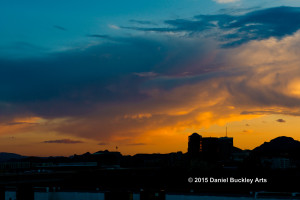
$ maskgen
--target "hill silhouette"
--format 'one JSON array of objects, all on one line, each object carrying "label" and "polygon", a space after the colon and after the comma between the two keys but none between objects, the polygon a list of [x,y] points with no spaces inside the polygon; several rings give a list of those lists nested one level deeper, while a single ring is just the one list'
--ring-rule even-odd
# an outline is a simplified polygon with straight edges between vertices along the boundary
[{"label": "hill silhouette", "polygon": [[0,162],[5,162],[13,160],[17,160],[25,158],[27,156],[18,155],[20,154],[10,153],[4,152],[0,152]]},{"label": "hill silhouette", "polygon": [[[265,142],[261,145],[255,148],[251,151],[253,155],[266,156],[288,156],[300,158],[300,141],[295,140],[291,137],[281,136],[274,139],[273,139],[269,142]],[[18,160],[27,161],[25,160],[40,159],[53,159],[64,160],[68,159],[79,160],[88,160],[91,156],[90,152],[85,153],[85,154],[67,157],[52,157],[54,156],[46,157],[30,157],[17,154],[14,153],[0,152],[0,162],[14,161]],[[236,153],[244,151],[236,147],[233,147],[232,152]]]},{"label": "hill silhouette", "polygon": [[259,146],[254,149],[253,150],[252,152],[256,154],[262,155],[279,156],[291,156],[293,157],[298,156],[299,158],[300,148],[300,142],[290,137],[282,136],[271,140],[270,142],[266,142]]}]

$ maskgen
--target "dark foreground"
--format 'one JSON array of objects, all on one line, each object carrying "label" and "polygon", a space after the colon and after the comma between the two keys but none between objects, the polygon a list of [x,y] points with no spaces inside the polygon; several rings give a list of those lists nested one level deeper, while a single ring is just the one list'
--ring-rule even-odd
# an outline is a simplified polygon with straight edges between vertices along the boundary
[{"label": "dark foreground", "polygon": [[[300,192],[299,183],[300,173],[298,169],[290,170],[246,170],[233,170],[229,169],[211,170],[172,168],[154,168],[100,169],[92,169],[68,170],[53,172],[38,172],[29,174],[19,173],[3,174],[0,179],[1,195],[0,200],[4,199],[3,192],[9,188],[16,188],[17,194],[17,200],[27,199],[28,200],[33,199],[33,192],[34,188],[41,187],[53,189],[58,188],[63,191],[83,191],[94,190],[106,192],[106,199],[114,199],[113,194],[132,193],[141,193],[141,199],[163,199],[164,193],[173,193],[190,194],[191,192],[196,194],[231,195],[246,196],[253,195],[259,191],[279,192],[284,193],[289,192],[291,193]],[[157,193],[157,198],[151,195]],[[149,198],[143,197],[143,195],[150,196]]]}]

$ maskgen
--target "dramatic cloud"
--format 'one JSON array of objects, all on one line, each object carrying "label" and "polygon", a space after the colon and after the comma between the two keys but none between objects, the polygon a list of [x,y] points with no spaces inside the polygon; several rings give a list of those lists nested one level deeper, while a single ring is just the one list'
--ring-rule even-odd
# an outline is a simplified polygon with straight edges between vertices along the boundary
[{"label": "dramatic cloud", "polygon": [[[297,115],[300,111],[299,97],[296,85],[299,72],[297,55],[300,38],[299,33],[293,36],[282,40],[271,39],[258,42],[253,42],[238,48],[216,50],[214,45],[209,46],[202,40],[194,40],[190,42],[184,38],[174,38],[166,40],[148,39],[128,39],[116,44],[106,43],[84,50],[68,52],[62,54],[54,55],[47,60],[34,60],[16,61],[2,60],[1,77],[2,85],[10,88],[10,90],[2,90],[1,96],[2,115],[6,117],[10,115],[11,119],[25,115],[39,116],[47,121],[40,125],[41,131],[50,130],[62,134],[99,140],[112,141],[118,141],[125,144],[144,143],[138,138],[144,135],[164,131],[181,131],[188,127],[194,128],[207,127],[213,124],[223,125],[230,121],[240,120],[254,116],[274,114]],[[26,71],[21,67],[27,66]],[[289,68],[282,68],[283,64]],[[138,57],[134,55],[144,55]]]},{"label": "dramatic cloud", "polygon": [[[95,142],[104,141],[98,145],[115,144],[137,148],[157,142],[163,147],[164,142],[181,141],[186,132],[216,125],[223,126],[227,123],[251,119],[269,115],[285,115],[300,116],[300,63],[299,56],[300,48],[299,17],[299,8],[281,7],[248,12],[240,15],[199,15],[190,20],[177,19],[165,21],[168,26],[161,28],[151,28],[131,27],[131,29],[146,31],[146,34],[123,37],[116,37],[98,34],[86,35],[88,39],[95,40],[99,38],[101,42],[51,54],[38,58],[16,59],[0,58],[0,110],[1,134],[32,132],[41,134],[54,133],[62,137],[86,138]],[[66,139],[64,140],[49,140],[44,143],[80,143],[80,141]],[[22,119],[27,117],[36,119],[24,124]],[[223,39],[222,44],[231,48],[220,48],[219,43]],[[186,37],[174,33],[183,32]],[[215,32],[222,30],[216,37]],[[213,31],[206,35],[207,30]]]},{"label": "dramatic cloud", "polygon": [[[267,39],[271,37],[275,37],[279,39],[283,38],[285,36],[294,34],[298,30],[300,29],[300,8],[290,7],[277,7],[275,8],[271,8],[249,12],[239,15],[220,14],[216,15],[198,15],[191,19],[178,19],[166,20],[165,23],[166,27],[156,27],[152,28],[136,27],[122,27],[124,28],[142,31],[169,32],[181,32],[190,37],[194,37],[200,34],[204,34],[208,36],[215,36],[223,45],[223,47],[231,47],[240,45],[253,40],[260,40]],[[219,2],[233,2],[224,0]]]},{"label": "dramatic cloud", "polygon": [[52,140],[42,142],[44,143],[51,143],[66,144],[72,144],[82,143],[84,142],[75,140],[67,139],[62,139],[60,140]]}]

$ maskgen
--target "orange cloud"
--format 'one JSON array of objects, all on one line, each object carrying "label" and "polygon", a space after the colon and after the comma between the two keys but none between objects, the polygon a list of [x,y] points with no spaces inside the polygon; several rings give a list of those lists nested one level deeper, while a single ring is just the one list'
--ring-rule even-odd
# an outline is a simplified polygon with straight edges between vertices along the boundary
[{"label": "orange cloud", "polygon": [[[10,124],[2,124],[0,134],[12,134],[24,132],[53,132],[60,135],[94,140],[96,146],[101,140],[112,145],[121,145],[124,152],[131,153],[142,151],[147,152],[166,152],[186,149],[186,141],[187,135],[195,130],[208,130],[215,125],[221,127],[229,123],[245,124],[244,120],[253,120],[270,115],[287,115],[300,116],[299,80],[300,74],[300,61],[298,57],[300,38],[299,32],[292,36],[279,40],[273,38],[260,41],[254,41],[232,49],[219,49],[213,52],[211,57],[204,62],[209,66],[218,65],[217,73],[212,70],[206,73],[193,75],[189,73],[164,76],[151,76],[151,80],[147,82],[153,85],[171,81],[175,82],[182,81],[184,83],[167,88],[141,86],[140,92],[146,97],[137,100],[114,102],[100,102],[87,114],[80,116],[71,116],[54,119],[43,120],[37,117],[17,119]],[[233,133],[247,146],[246,135],[264,133],[255,130],[251,124],[251,130],[245,130],[247,134],[243,134],[244,127]],[[194,59],[191,66],[186,66],[191,72],[198,72],[196,59]],[[148,144],[146,145],[127,145],[129,144]],[[270,132],[275,129],[270,127]],[[204,64],[200,60],[199,65]],[[254,135],[251,141],[255,140]],[[182,67],[188,64],[184,63]]]}]

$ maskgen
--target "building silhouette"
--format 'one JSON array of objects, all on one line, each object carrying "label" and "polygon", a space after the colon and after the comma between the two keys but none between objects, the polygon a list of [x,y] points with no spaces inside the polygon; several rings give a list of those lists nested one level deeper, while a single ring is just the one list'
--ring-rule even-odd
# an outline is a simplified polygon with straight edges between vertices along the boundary
[{"label": "building silhouette", "polygon": [[188,141],[188,154],[192,156],[198,156],[202,150],[202,136],[196,133],[193,133],[193,134],[189,136]]},{"label": "building silhouette", "polygon": [[219,146],[220,150],[219,155],[221,160],[227,160],[231,159],[232,154],[233,150],[233,138],[231,137],[220,137],[222,138],[218,138],[219,142]]},{"label": "building silhouette", "polygon": [[189,136],[188,149],[188,154],[192,156],[200,156],[205,159],[208,160],[229,160],[231,157],[233,149],[233,138],[231,137],[223,137],[219,138],[215,137],[203,137],[197,133],[193,133],[193,134]]},{"label": "building silhouette", "polygon": [[214,137],[203,137],[202,140],[202,154],[204,159],[209,160],[215,160],[219,158],[220,151],[220,147],[218,138]]}]

